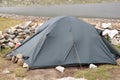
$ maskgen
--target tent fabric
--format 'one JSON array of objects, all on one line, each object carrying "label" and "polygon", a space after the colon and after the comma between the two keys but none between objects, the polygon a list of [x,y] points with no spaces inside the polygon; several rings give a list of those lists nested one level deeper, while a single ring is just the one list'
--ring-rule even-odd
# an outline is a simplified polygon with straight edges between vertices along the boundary
[{"label": "tent fabric", "polygon": [[7,55],[12,55],[16,56],[16,54],[20,53],[24,55],[24,57],[28,57],[28,59],[25,59],[25,61],[29,66],[32,69],[37,68],[52,67],[60,65],[65,65],[84,64],[88,64],[93,63],[97,64],[102,63],[116,64],[116,60],[119,55],[120,57],[120,53],[115,50],[109,42],[105,40],[103,36],[100,35],[100,31],[96,30],[93,26],[81,20],[74,17],[65,16],[61,16],[49,20],[41,26],[38,30],[36,34],[22,44],[21,46],[14,50],[10,53]]}]

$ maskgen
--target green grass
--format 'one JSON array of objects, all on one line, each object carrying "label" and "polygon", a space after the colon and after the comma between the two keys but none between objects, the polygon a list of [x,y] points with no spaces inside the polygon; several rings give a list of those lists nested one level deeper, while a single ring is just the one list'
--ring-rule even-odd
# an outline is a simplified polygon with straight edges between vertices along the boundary
[{"label": "green grass", "polygon": [[10,18],[6,18],[0,17],[0,30],[2,31],[6,29],[7,28],[12,27],[23,22],[24,21],[18,20],[17,20]]},{"label": "green grass", "polygon": [[111,69],[120,68],[119,66],[108,65],[105,65],[101,66],[96,69],[86,69],[76,72],[74,76],[78,78],[80,78],[84,76],[84,78],[88,79],[89,80],[113,80],[112,75],[111,77],[110,71]]},{"label": "green grass", "polygon": [[68,4],[79,4],[92,3],[97,3],[110,2],[116,2],[120,1],[120,0],[3,0],[0,2],[2,6],[18,6],[23,5],[27,6],[28,5],[55,5]]},{"label": "green grass", "polygon": [[6,54],[12,50],[11,48],[7,48],[0,51],[0,57],[4,57],[5,55]]}]

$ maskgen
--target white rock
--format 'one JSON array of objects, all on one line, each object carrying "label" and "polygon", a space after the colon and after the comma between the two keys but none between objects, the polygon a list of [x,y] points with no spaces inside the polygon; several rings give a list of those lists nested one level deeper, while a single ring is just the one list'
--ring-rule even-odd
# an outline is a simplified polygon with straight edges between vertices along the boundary
[{"label": "white rock", "polygon": [[57,70],[63,73],[65,69],[65,68],[61,66],[57,66],[56,69]]},{"label": "white rock", "polygon": [[14,47],[16,45],[14,43],[10,42],[8,44],[9,47]]},{"label": "white rock", "polygon": [[9,68],[7,68],[1,72],[4,74],[9,74],[11,72],[7,69]]},{"label": "white rock", "polygon": [[116,45],[118,45],[119,47],[120,43],[120,39],[118,39],[114,37],[111,41],[111,44]]},{"label": "white rock", "polygon": [[23,68],[29,68],[29,65],[28,64],[24,62],[23,64]]},{"label": "white rock", "polygon": [[106,29],[102,32],[103,37],[105,35],[107,35],[112,39],[115,35],[119,33],[116,29],[112,30]]},{"label": "white rock", "polygon": [[111,23],[102,23],[102,28],[107,28],[111,27]]},{"label": "white rock", "polygon": [[90,63],[89,68],[94,69],[98,68],[97,67],[96,65],[92,64],[91,65]]},{"label": "white rock", "polygon": [[24,56],[20,53],[15,56],[19,59],[22,59],[23,57]]}]

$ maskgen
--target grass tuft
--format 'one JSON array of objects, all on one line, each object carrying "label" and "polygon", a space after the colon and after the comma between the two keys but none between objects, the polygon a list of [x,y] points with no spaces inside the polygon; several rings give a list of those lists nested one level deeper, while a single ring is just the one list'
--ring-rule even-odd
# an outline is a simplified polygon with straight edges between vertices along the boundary
[{"label": "grass tuft", "polygon": [[6,18],[0,17],[0,30],[2,31],[6,29],[7,28],[12,27],[23,22],[24,21],[17,20],[10,18]]},{"label": "grass tuft", "polygon": [[6,54],[12,50],[12,49],[8,47],[9,48],[2,49],[0,52],[0,57],[4,57],[5,55]]},{"label": "grass tuft", "polygon": [[96,69],[88,69],[82,70],[78,72],[75,73],[75,77],[79,78],[83,77],[83,74],[85,78],[89,80],[112,80],[111,74],[109,72],[110,69],[115,68],[117,67],[111,65],[109,66],[110,65],[105,66],[107,65],[103,66],[101,66]]},{"label": "grass tuft", "polygon": [[21,68],[16,68],[14,72],[16,77],[24,77],[28,74],[26,74],[27,71],[25,69]]}]

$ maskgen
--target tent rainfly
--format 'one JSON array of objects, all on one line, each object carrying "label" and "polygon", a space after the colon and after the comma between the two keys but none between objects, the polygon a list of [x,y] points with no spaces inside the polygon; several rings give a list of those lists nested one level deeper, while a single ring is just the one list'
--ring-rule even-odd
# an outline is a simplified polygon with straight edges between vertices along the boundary
[{"label": "tent rainfly", "polygon": [[40,68],[53,67],[60,65],[63,66],[69,65],[86,64],[92,64],[90,63],[97,64],[105,63],[110,64],[116,64],[116,60],[120,55],[120,53],[111,45],[109,41],[108,41],[102,36],[100,31],[94,28],[95,27],[79,19],[73,17],[63,16],[59,16],[61,17],[56,17],[52,19],[49,20],[40,27],[37,31],[37,33],[27,40],[20,46],[19,47],[8,54],[7,55],[11,56],[15,56],[20,53],[24,56],[24,62],[28,64],[30,69]]}]

